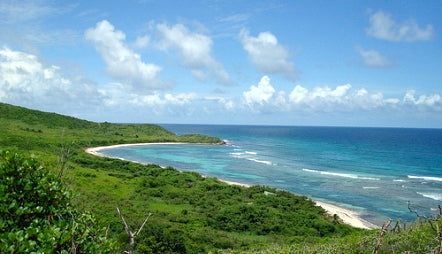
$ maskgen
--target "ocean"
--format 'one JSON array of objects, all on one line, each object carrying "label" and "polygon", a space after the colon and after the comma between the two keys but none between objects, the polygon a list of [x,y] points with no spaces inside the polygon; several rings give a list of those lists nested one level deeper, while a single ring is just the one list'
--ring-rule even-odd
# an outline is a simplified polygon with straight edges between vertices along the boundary
[{"label": "ocean", "polygon": [[224,180],[254,185],[265,185],[299,194],[361,212],[362,218],[379,225],[387,219],[406,221],[415,221],[417,216],[409,211],[408,204],[421,215],[437,214],[438,205],[442,205],[442,129],[370,128],[330,127],[247,126],[213,125],[161,125],[176,134],[198,133],[218,137],[226,141],[225,145],[163,145],[131,146],[100,150],[103,155],[134,161],[169,166],[185,171],[194,171],[206,176],[211,176]]}]

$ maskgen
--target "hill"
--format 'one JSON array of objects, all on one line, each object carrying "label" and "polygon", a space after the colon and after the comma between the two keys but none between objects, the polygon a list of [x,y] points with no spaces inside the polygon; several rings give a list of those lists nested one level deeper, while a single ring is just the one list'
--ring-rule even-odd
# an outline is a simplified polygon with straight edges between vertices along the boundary
[{"label": "hill", "polygon": [[[199,135],[188,135],[178,136],[157,125],[97,123],[52,113],[48,113],[0,103],[0,150],[13,150],[32,155],[61,179],[64,184],[75,193],[74,204],[80,211],[91,211],[102,225],[108,228],[108,236],[116,241],[121,251],[128,248],[128,238],[121,220],[115,208],[119,207],[129,225],[134,229],[139,228],[148,213],[153,213],[145,227],[137,238],[135,248],[135,253],[206,253],[212,251],[240,252],[245,251],[271,253],[277,252],[288,253],[329,253],[320,250],[342,249],[341,253],[371,253],[379,231],[367,231],[353,228],[340,222],[338,218],[327,215],[323,209],[314,205],[308,198],[294,195],[288,192],[262,186],[254,186],[249,188],[228,185],[213,178],[205,178],[194,172],[180,172],[172,168],[162,168],[157,165],[145,165],[113,159],[96,157],[84,152],[87,147],[128,143],[155,142],[186,142],[216,144],[222,143],[221,139]],[[431,230],[424,229],[428,234],[424,237],[417,237],[421,241],[429,242],[435,237]],[[426,248],[433,248],[436,244],[431,242]]]}]

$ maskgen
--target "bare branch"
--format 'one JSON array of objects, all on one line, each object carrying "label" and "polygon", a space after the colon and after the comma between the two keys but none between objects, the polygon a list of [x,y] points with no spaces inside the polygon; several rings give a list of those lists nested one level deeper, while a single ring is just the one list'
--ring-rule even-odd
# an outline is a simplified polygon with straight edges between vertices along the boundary
[{"label": "bare branch", "polygon": [[138,235],[141,231],[143,228],[145,224],[152,214],[153,213],[149,213],[148,215],[139,229],[135,234],[134,237],[138,236]]},{"label": "bare branch", "polygon": [[130,227],[129,226],[126,222],[120,211],[118,207],[116,208],[119,215],[125,226],[125,230],[129,237],[129,242],[130,250],[128,251],[124,251],[124,253],[127,253],[132,254],[134,249],[135,241],[135,239],[141,231],[152,214],[153,213],[149,213],[148,215],[139,229],[135,233],[131,231]]},{"label": "bare branch", "polygon": [[120,211],[118,207],[116,208],[119,215],[125,226],[125,230],[127,234],[131,235],[131,231],[129,226],[126,222]]},{"label": "bare branch", "polygon": [[387,230],[387,229],[390,225],[391,224],[391,220],[388,221],[388,222],[383,225],[379,235],[377,239],[377,242],[374,248],[373,253],[374,254],[378,254],[378,250],[381,244],[381,240],[383,236]]}]

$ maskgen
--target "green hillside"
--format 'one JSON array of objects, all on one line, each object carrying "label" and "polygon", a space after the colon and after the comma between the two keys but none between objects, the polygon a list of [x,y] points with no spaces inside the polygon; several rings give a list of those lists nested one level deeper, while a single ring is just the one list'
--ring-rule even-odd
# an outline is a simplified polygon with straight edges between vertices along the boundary
[{"label": "green hillside", "polygon": [[[83,152],[86,147],[127,143],[156,142],[181,142],[221,144],[221,139],[199,135],[188,135],[178,136],[156,125],[96,123],[52,113],[47,113],[0,103],[0,150],[18,151],[26,156],[32,156],[59,178],[64,185],[74,193],[72,203],[79,211],[92,213],[100,225],[107,228],[107,237],[116,241],[118,254],[128,249],[129,240],[116,210],[118,206],[129,225],[135,230],[139,228],[148,213],[153,213],[135,241],[135,253],[201,253],[214,252],[241,253],[372,253],[379,230],[367,231],[353,228],[326,214],[324,210],[305,197],[296,196],[288,192],[261,186],[247,188],[228,185],[213,178],[205,178],[196,173],[178,171],[172,168],[162,168],[156,165],[143,165],[130,162],[93,156]],[[385,237],[390,243],[383,243],[380,254],[407,250],[415,251],[432,250],[438,245],[437,236],[425,221],[398,233],[388,232]],[[442,228],[439,220],[434,222]]]}]

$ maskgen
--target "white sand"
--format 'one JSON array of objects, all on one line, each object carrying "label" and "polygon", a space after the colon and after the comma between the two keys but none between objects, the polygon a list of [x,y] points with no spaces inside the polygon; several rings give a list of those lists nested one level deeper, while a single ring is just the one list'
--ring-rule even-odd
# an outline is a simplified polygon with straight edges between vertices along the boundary
[{"label": "white sand", "polygon": [[221,179],[218,178],[219,181],[226,183],[230,185],[235,185],[244,187],[248,188],[252,186],[249,184],[242,183],[231,181],[229,181]]},{"label": "white sand", "polygon": [[[321,201],[314,200],[315,204],[326,210],[328,214],[332,215],[336,214],[341,218],[343,222],[354,227],[365,229],[372,229],[379,228],[379,226],[373,224],[359,217],[362,214],[356,211],[345,208],[332,204]],[[174,144],[186,144],[188,143],[168,142],[162,142],[160,143],[146,143],[126,144],[122,144],[116,145],[95,147],[91,148],[87,148],[85,151],[90,154],[97,156],[106,157],[100,153],[100,150],[110,148],[120,147],[135,146],[155,145]],[[236,185],[244,187],[249,187],[252,185],[220,179],[218,179],[222,182],[232,185]],[[125,159],[119,158],[123,160]]]},{"label": "white sand", "polygon": [[372,229],[379,228],[378,226],[371,223],[359,217],[361,213],[356,211],[344,208],[339,206],[324,202],[314,200],[318,206],[322,207],[323,209],[327,211],[327,213],[333,216],[335,214],[339,216],[339,218],[341,218],[343,222],[354,227],[366,229]]},{"label": "white sand", "polygon": [[104,149],[121,147],[136,146],[156,145],[175,144],[187,144],[189,143],[171,142],[163,142],[159,143],[144,143],[126,144],[120,144],[116,145],[104,146],[89,148],[85,149],[85,152],[96,156],[105,157],[107,157],[100,153],[100,151]]}]

